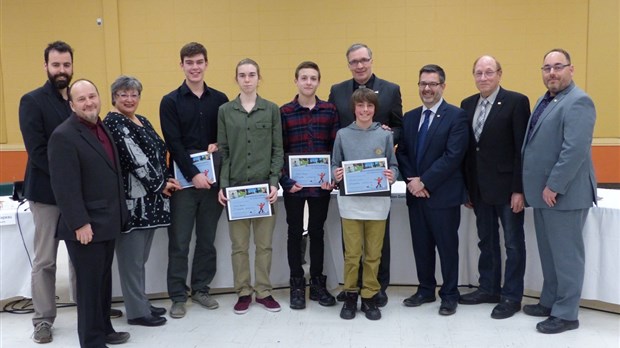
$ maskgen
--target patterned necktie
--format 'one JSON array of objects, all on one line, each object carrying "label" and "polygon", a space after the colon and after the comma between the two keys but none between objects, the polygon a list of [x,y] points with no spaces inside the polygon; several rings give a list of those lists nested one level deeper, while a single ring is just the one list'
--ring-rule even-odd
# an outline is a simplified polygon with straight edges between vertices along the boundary
[{"label": "patterned necktie", "polygon": [[531,138],[532,134],[532,132],[540,117],[543,112],[549,104],[553,97],[548,97],[550,98],[544,97],[546,98],[543,98],[538,106],[534,111],[531,117],[531,119],[527,134],[527,138],[528,142]]},{"label": "patterned necktie", "polygon": [[474,135],[477,143],[479,141],[484,125],[487,116],[486,109],[489,102],[485,99],[484,98],[481,104],[480,110],[476,123],[474,130]]},{"label": "patterned necktie", "polygon": [[432,111],[428,109],[424,111],[424,119],[422,124],[418,132],[417,143],[416,162],[419,168],[419,166],[423,152],[423,148],[424,142],[428,131],[430,120],[431,112]]}]

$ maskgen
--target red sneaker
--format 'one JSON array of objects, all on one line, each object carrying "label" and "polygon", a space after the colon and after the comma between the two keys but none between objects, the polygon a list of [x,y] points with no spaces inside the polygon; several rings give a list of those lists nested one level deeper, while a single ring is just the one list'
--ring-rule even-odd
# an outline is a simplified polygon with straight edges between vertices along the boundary
[{"label": "red sneaker", "polygon": [[260,298],[256,298],[256,302],[264,306],[266,310],[273,312],[277,312],[281,310],[281,308],[278,302],[271,296],[271,295],[261,299]]},{"label": "red sneaker", "polygon": [[237,302],[234,307],[234,313],[239,314],[243,314],[247,313],[249,309],[249,305],[251,304],[252,300],[251,296],[249,295],[245,295],[247,296],[241,296],[239,297]]}]

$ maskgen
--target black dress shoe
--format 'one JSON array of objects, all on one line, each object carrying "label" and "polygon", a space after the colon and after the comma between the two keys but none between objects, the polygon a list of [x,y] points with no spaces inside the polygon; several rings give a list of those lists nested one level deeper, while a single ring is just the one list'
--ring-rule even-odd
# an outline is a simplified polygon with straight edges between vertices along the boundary
[{"label": "black dress shoe", "polygon": [[131,335],[127,332],[112,332],[114,333],[107,334],[105,340],[106,344],[122,344],[126,342],[127,342]]},{"label": "black dress shoe", "polygon": [[111,308],[110,311],[110,318],[117,318],[122,317],[123,313],[121,310]]},{"label": "black dress shoe", "polygon": [[523,312],[528,315],[532,316],[541,317],[547,317],[551,315],[551,308],[546,307],[538,303],[539,304],[531,305],[527,305],[523,306]]},{"label": "black dress shoe", "polygon": [[165,308],[161,307],[150,306],[150,311],[153,316],[161,316],[165,315],[167,311]]},{"label": "black dress shoe", "polygon": [[167,319],[164,317],[150,315],[142,317],[133,319],[128,319],[128,324],[131,325],[138,325],[150,327],[159,326],[163,325],[166,323]]},{"label": "black dress shoe", "polygon": [[452,315],[456,313],[456,309],[458,304],[457,301],[453,301],[443,300],[441,303],[440,308],[438,312],[441,315],[445,316]]},{"label": "black dress shoe", "polygon": [[512,301],[507,299],[503,299],[499,304],[495,306],[491,313],[491,317],[495,319],[505,319],[511,317],[521,309],[521,302]]},{"label": "black dress shoe", "polygon": [[471,293],[460,296],[458,303],[462,304],[471,305],[485,303],[500,303],[500,295],[494,295],[486,293],[478,289]]},{"label": "black dress shoe", "polygon": [[415,293],[415,294],[404,300],[403,299],[403,304],[408,307],[416,307],[421,305],[425,303],[430,303],[435,301],[437,299],[433,296],[425,297],[419,293]]},{"label": "black dress shoe", "polygon": [[548,334],[552,334],[564,332],[564,331],[577,329],[579,326],[579,320],[573,320],[573,321],[561,319],[556,317],[551,316],[543,321],[537,324],[536,328],[539,332]]},{"label": "black dress shoe", "polygon": [[380,291],[376,293],[374,297],[374,301],[377,307],[384,307],[387,305],[388,301],[388,297],[385,291],[386,290],[381,289]]}]

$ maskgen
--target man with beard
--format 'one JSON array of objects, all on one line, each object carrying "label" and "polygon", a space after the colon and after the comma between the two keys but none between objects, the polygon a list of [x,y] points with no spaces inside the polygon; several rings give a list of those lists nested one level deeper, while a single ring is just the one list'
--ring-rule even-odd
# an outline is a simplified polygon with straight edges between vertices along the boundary
[{"label": "man with beard", "polygon": [[55,239],[56,227],[59,217],[59,211],[51,188],[48,161],[48,141],[54,129],[64,121],[71,113],[68,98],[68,87],[73,75],[73,50],[66,42],[56,41],[47,46],[44,52],[45,64],[48,80],[43,86],[24,95],[21,99],[19,109],[19,119],[22,135],[28,156],[24,182],[24,195],[28,200],[35,224],[34,253],[31,282],[32,288],[32,299],[34,310],[33,324],[35,328],[32,338],[36,343],[47,343],[52,341],[51,327],[56,317],[55,286],[56,268],[56,258],[59,241]]},{"label": "man with beard", "polygon": [[[47,151],[48,141],[52,133],[71,113],[68,98],[68,88],[73,75],[73,51],[70,45],[62,41],[56,41],[49,44],[44,52],[45,66],[48,78],[44,85],[24,95],[20,100],[19,113],[20,128],[28,156],[24,182],[24,195],[28,200],[35,225],[34,248],[34,258],[32,268],[31,285],[32,299],[34,310],[33,324],[35,328],[32,338],[36,343],[47,343],[53,340],[51,329],[56,316],[55,284],[56,274],[56,259],[59,242],[55,237],[59,213],[51,187]],[[75,294],[75,278],[71,262],[69,270],[73,294]],[[110,309],[110,317],[118,317],[122,315],[122,311]]]}]

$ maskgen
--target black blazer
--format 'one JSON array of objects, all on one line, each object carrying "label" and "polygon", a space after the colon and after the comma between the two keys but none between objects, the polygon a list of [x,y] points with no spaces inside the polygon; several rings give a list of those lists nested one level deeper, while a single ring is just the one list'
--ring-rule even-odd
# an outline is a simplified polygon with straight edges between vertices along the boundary
[{"label": "black blazer", "polygon": [[[379,107],[375,114],[373,121],[387,125],[392,129],[394,138],[394,144],[398,144],[402,128],[402,119],[403,115],[401,94],[399,85],[390,82],[379,78],[375,76],[375,80],[373,84],[373,89],[378,95],[378,100]],[[353,92],[353,78],[336,84],[331,87],[328,101],[336,105],[340,118],[340,128],[344,128],[351,124],[355,119],[354,110],[351,109],[351,96]]]},{"label": "black blazer", "polygon": [[524,95],[516,92],[506,90],[500,87],[499,91],[485,122],[479,142],[476,142],[473,132],[473,123],[475,110],[481,94],[472,95],[461,102],[461,108],[467,111],[470,139],[464,167],[467,187],[473,205],[479,199],[488,204],[496,205],[501,204],[509,204],[512,193],[523,193],[522,178],[521,150],[530,113],[530,106],[528,98]]},{"label": "black blazer", "polygon": [[417,150],[417,137],[422,111],[422,106],[412,110],[404,114],[403,135],[396,151],[396,155],[403,178],[420,177],[430,194],[430,198],[416,198],[407,191],[406,195],[408,206],[415,199],[425,199],[430,208],[447,208],[462,205],[466,200],[466,191],[462,169],[462,165],[468,142],[468,135],[466,116],[463,110],[444,101],[440,105],[428,131],[425,141],[423,156],[418,167],[416,163]]},{"label": "black blazer", "polygon": [[59,239],[76,241],[75,230],[90,222],[94,234],[92,242],[99,242],[116,238],[120,233],[122,228],[128,219],[128,211],[125,200],[121,170],[116,147],[108,130],[104,127],[114,150],[116,164],[112,163],[100,142],[86,126],[80,122],[74,113],[54,131],[49,142],[49,158],[52,187],[61,213],[56,235]]},{"label": "black blazer", "polygon": [[48,159],[48,141],[53,131],[70,115],[71,111],[68,101],[64,100],[60,94],[48,80],[43,86],[26,94],[21,98],[19,108],[19,123],[24,143],[28,156],[24,179],[24,196],[32,201],[48,204],[56,204],[51,187]]}]

